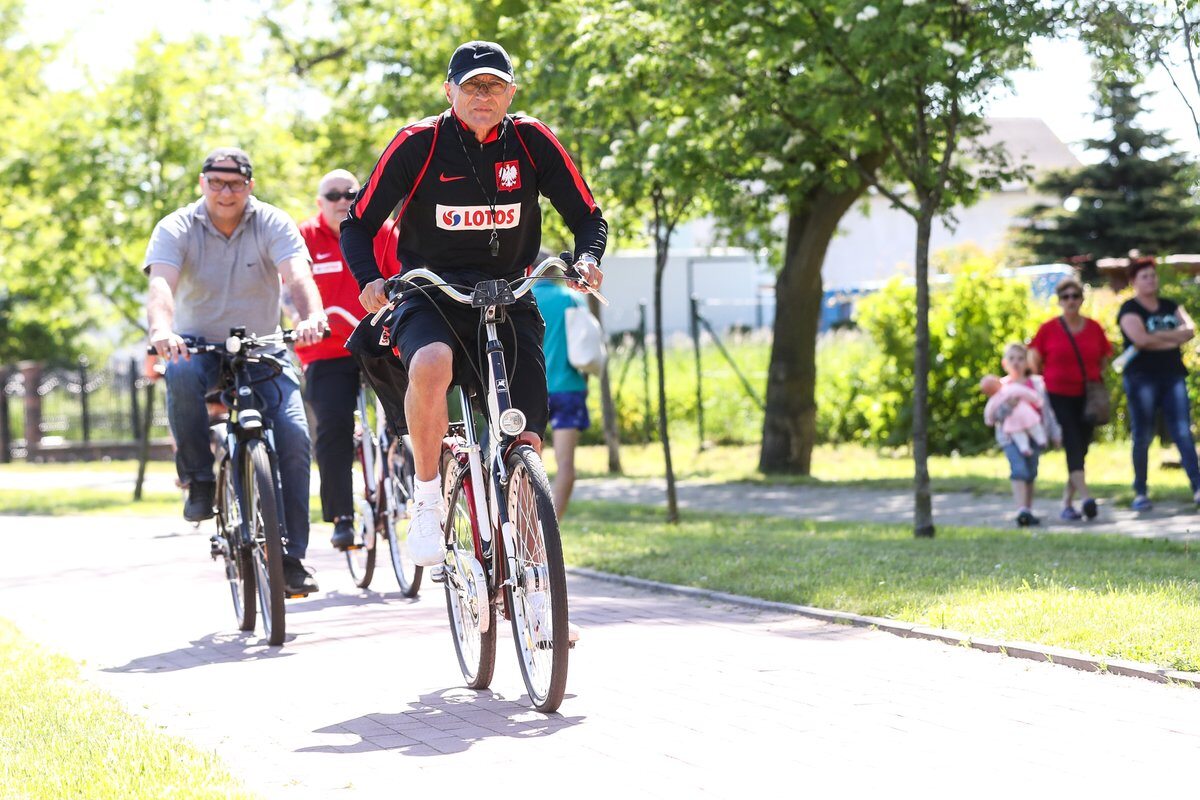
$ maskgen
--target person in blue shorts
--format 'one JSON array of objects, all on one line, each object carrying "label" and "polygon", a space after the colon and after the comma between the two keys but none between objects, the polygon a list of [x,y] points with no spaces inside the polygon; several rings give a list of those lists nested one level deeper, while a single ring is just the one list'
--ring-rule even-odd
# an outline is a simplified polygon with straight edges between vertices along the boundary
[{"label": "person in blue shorts", "polygon": [[557,280],[542,280],[535,283],[532,291],[545,324],[543,341],[548,391],[549,421],[552,432],[552,442],[557,470],[552,489],[556,514],[561,520],[567,508],[575,480],[574,453],[582,431],[587,429],[590,423],[587,407],[587,378],[570,364],[567,349],[566,312],[568,308],[578,306],[588,308],[583,295],[568,288],[565,282]]}]

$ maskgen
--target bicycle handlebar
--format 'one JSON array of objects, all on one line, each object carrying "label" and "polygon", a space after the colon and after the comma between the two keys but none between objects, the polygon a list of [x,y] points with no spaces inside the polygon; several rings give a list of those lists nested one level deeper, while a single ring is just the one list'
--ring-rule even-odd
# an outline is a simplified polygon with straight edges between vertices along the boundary
[{"label": "bicycle handlebar", "polygon": [[[282,346],[296,341],[295,330],[285,330],[277,333],[264,336],[257,336],[253,334],[238,334],[233,332],[222,342],[217,343],[207,342],[199,342],[193,337],[186,336],[182,337],[189,353],[195,354],[200,353],[219,352],[232,355],[251,349],[273,346]],[[157,351],[152,345],[147,347],[147,355],[157,355]],[[329,338],[332,332],[328,329],[324,329],[322,338]],[[270,354],[259,354],[266,356]]]},{"label": "bicycle handlebar", "polygon": [[[422,279],[429,285],[440,290],[450,298],[465,305],[472,305],[473,294],[462,291],[460,287],[447,283],[441,276],[423,266],[385,280],[385,290],[389,303],[377,311],[371,318],[371,324],[375,325],[386,312],[395,308],[405,292],[420,288],[415,279]],[[582,283],[576,270],[561,257],[551,256],[542,261],[529,275],[515,284],[511,283],[513,298],[519,298],[528,293],[536,281],[542,279],[545,272],[555,267],[562,269],[567,280],[577,283]],[[588,288],[588,293],[594,295],[603,305],[608,305],[607,299],[597,291]],[[406,283],[410,285],[409,290],[401,287]]]}]

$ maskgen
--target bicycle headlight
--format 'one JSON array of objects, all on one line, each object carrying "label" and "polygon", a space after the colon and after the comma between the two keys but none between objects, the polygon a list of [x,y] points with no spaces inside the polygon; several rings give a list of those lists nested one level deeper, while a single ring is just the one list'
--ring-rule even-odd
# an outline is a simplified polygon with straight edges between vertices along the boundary
[{"label": "bicycle headlight", "polygon": [[516,436],[525,430],[526,418],[523,412],[516,408],[510,408],[501,413],[498,421],[500,430],[504,433],[511,436]]},{"label": "bicycle headlight", "polygon": [[230,335],[225,342],[225,348],[230,353],[236,353],[241,350],[242,340],[239,336]]},{"label": "bicycle headlight", "polygon": [[248,409],[239,413],[238,421],[242,428],[247,431],[258,430],[262,428],[263,424],[261,413],[258,410]]}]

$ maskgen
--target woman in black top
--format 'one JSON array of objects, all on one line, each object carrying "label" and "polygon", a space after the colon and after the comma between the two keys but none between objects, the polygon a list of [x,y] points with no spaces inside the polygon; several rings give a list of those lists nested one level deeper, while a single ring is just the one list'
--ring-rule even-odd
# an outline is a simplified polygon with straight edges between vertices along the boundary
[{"label": "woman in black top", "polygon": [[1136,296],[1123,304],[1117,317],[1126,346],[1137,347],[1137,353],[1126,366],[1123,377],[1133,437],[1132,455],[1134,471],[1134,511],[1149,511],[1153,506],[1148,498],[1147,477],[1148,450],[1154,435],[1154,412],[1161,410],[1167,428],[1180,453],[1181,463],[1189,478],[1196,502],[1200,504],[1200,468],[1190,424],[1190,406],[1185,380],[1187,371],[1183,363],[1180,346],[1195,337],[1194,323],[1183,307],[1158,294],[1158,279],[1153,258],[1134,257],[1127,271]]}]

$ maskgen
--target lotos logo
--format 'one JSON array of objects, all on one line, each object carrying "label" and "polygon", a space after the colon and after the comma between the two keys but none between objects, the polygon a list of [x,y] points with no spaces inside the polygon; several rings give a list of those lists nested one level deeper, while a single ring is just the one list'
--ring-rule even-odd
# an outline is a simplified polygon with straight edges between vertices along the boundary
[{"label": "lotos logo", "polygon": [[520,188],[521,185],[519,167],[519,161],[514,160],[496,164],[496,174],[498,191],[514,191]]},{"label": "lotos logo", "polygon": [[437,204],[435,210],[435,217],[439,228],[446,230],[464,231],[500,229],[511,229],[519,226],[521,215],[521,204],[496,205],[494,213],[489,206],[448,206]]}]

